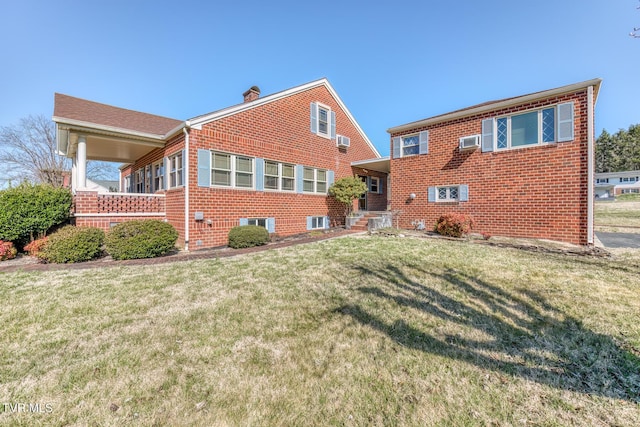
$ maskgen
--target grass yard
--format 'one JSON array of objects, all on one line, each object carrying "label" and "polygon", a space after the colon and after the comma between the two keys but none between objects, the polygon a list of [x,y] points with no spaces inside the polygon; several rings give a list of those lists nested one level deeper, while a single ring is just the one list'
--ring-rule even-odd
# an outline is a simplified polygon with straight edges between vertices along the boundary
[{"label": "grass yard", "polygon": [[597,231],[620,232],[640,233],[640,200],[631,198],[624,198],[612,202],[596,201],[595,206],[595,225]]},{"label": "grass yard", "polygon": [[[239,425],[292,426],[435,425],[640,426],[640,258],[610,260],[534,253],[469,243],[374,236],[345,238],[219,260],[185,262],[147,267],[121,267],[40,273],[0,273],[0,323],[0,425]],[[41,413],[13,412],[6,404],[37,403],[52,410]]]}]

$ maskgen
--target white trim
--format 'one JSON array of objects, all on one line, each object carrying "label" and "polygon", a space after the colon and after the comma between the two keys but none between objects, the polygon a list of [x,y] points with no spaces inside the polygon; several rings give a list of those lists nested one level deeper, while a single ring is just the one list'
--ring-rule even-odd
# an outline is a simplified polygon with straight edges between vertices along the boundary
[{"label": "white trim", "polygon": [[478,105],[478,106],[456,111],[433,117],[401,125],[387,129],[388,134],[394,134],[419,127],[427,126],[464,117],[472,116],[486,112],[497,110],[529,102],[537,99],[548,98],[566,93],[572,92],[590,87],[598,89],[602,80],[599,78],[594,79],[557,88],[503,100],[487,104]]},{"label": "white trim", "polygon": [[188,252],[189,250],[189,222],[190,210],[189,187],[189,162],[190,154],[189,150],[190,134],[187,127],[183,127],[182,130],[185,137],[182,164],[183,168],[182,173],[182,177],[184,189],[184,240],[184,250]]},{"label": "white trim", "polygon": [[594,87],[589,85],[587,96],[587,106],[588,140],[588,158],[587,162],[588,178],[588,190],[587,201],[588,205],[587,220],[587,241],[588,245],[594,245],[594,206],[595,202],[594,185],[595,152],[594,129],[594,116],[595,112],[594,107]]},{"label": "white trim", "polygon": [[129,196],[148,197],[159,197],[164,198],[166,194],[146,193],[137,193],[117,192],[106,192],[102,193],[98,193],[99,195],[120,196]]},{"label": "white trim", "polygon": [[[319,102],[315,102],[316,108],[316,135],[322,137],[326,139],[331,139],[331,114],[332,110],[331,107]],[[326,111],[327,115],[326,128],[326,134],[320,131],[320,111],[321,109]]]},{"label": "white trim", "polygon": [[166,217],[166,212],[158,212],[156,213],[88,213],[74,214],[71,216],[78,217],[138,217],[157,216]]},{"label": "white trim", "polygon": [[240,112],[255,108],[259,106],[274,102],[292,95],[300,93],[323,85],[329,92],[352,123],[374,153],[377,158],[381,157],[379,153],[357,122],[326,78],[322,78],[290,89],[257,99],[253,101],[241,104],[187,120],[184,124],[200,130],[204,124],[230,116]]},{"label": "white trim", "polygon": [[[245,190],[256,190],[256,157],[243,154],[235,154],[233,153],[215,150],[210,150],[211,160],[210,174],[215,170],[225,171],[230,173],[230,184],[228,185],[215,184],[212,175],[210,186],[210,188],[222,189]],[[251,176],[251,187],[236,186],[237,162],[238,157],[246,158],[251,160],[252,167]],[[220,169],[215,169],[213,156],[214,154],[227,155],[229,156],[230,164],[230,170]],[[247,172],[238,172],[241,173],[247,174]]]},{"label": "white trim", "polygon": [[[101,131],[123,134],[130,136],[136,136],[141,138],[145,138],[164,141],[166,139],[166,135],[135,131],[128,129],[109,126],[102,125],[89,122],[82,121],[54,116],[51,119],[59,125],[67,125],[84,127],[85,129],[80,130],[103,130]],[[184,128],[184,123],[179,126]]]}]

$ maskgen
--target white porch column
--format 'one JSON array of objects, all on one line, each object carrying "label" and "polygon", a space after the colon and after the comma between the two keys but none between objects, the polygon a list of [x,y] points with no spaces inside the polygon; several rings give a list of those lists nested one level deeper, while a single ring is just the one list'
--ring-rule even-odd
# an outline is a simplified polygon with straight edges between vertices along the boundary
[{"label": "white porch column", "polygon": [[77,183],[77,188],[82,189],[86,188],[86,165],[87,161],[86,156],[86,136],[79,136],[76,154]]},{"label": "white porch column", "polygon": [[74,193],[77,187],[77,164],[76,157],[72,157],[71,177],[71,188]]}]

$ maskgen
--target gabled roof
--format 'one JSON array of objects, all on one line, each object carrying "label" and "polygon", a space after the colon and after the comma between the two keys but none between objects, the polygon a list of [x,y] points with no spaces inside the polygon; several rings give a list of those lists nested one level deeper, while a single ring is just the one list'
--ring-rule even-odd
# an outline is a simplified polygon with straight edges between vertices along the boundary
[{"label": "gabled roof", "polygon": [[411,129],[430,125],[459,118],[471,116],[493,110],[497,110],[512,106],[529,102],[539,99],[547,98],[584,89],[590,86],[594,86],[594,102],[597,97],[600,85],[602,80],[598,78],[591,80],[547,90],[532,93],[525,95],[486,102],[458,110],[390,128],[386,131],[389,133],[395,133]]},{"label": "gabled roof", "polygon": [[381,156],[338,95],[326,78],[317,80],[260,98],[252,101],[239,104],[189,119],[186,123],[192,128],[199,129],[205,124],[220,119],[245,111],[309,90],[317,87],[324,86],[330,93],[366,142],[378,158]]},{"label": "gabled roof", "polygon": [[54,109],[53,120],[58,123],[64,123],[93,127],[97,125],[105,130],[131,132],[164,138],[176,128],[185,123],[179,120],[121,108],[95,102],[62,94],[55,93],[54,100]]}]

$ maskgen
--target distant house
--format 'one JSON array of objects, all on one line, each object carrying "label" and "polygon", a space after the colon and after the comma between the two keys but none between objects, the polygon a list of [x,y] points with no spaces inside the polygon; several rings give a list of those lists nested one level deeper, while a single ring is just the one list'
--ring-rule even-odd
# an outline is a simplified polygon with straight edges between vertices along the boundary
[{"label": "distant house", "polygon": [[606,198],[618,196],[622,194],[640,194],[640,171],[634,171],[615,172],[603,173],[595,173],[595,198]]},{"label": "distant house", "polygon": [[[256,86],[243,93],[244,103],[183,121],[124,109],[56,93],[53,119],[56,123],[59,153],[72,159],[72,186],[75,196],[74,218],[77,225],[91,225],[107,229],[116,223],[133,219],[155,218],[171,222],[179,232],[179,245],[188,248],[207,248],[226,244],[229,230],[236,225],[251,224],[265,227],[272,233],[284,236],[344,223],[342,211],[332,198],[327,197],[327,190],[336,179],[357,174],[369,183],[369,193],[363,200],[376,209],[386,209],[387,170],[376,166],[380,155],[328,81],[322,79],[263,97]],[[110,193],[98,188],[90,188],[86,176],[86,159],[121,162],[120,193]]]},{"label": "distant house", "polygon": [[477,223],[477,230],[495,235],[552,239],[585,245],[593,243],[594,157],[594,108],[601,82],[596,79],[522,96],[489,102],[441,115],[389,128],[392,155],[390,160],[391,208],[399,212],[399,225],[407,228],[422,220],[429,228],[443,213],[456,212],[472,215]]}]

